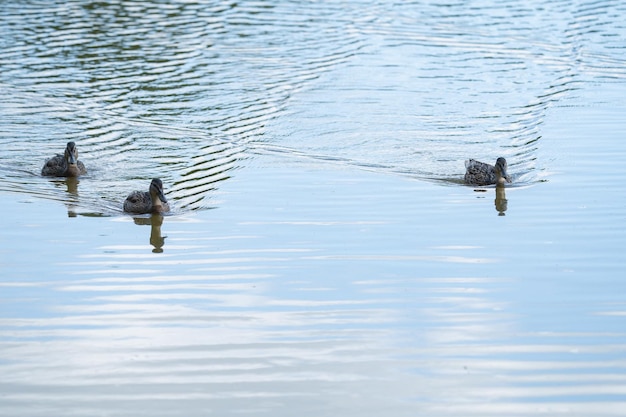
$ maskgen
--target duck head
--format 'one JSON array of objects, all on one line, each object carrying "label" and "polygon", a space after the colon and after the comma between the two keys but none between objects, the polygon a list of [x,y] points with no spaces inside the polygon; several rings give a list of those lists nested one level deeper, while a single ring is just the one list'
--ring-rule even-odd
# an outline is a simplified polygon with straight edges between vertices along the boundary
[{"label": "duck head", "polygon": [[511,184],[511,177],[509,176],[507,171],[508,167],[507,161],[503,157],[499,157],[497,160],[494,168],[497,179],[497,184],[504,184],[505,181]]},{"label": "duck head", "polygon": [[65,158],[68,163],[68,165],[75,165],[77,164],[78,156],[77,150],[74,142],[68,142],[65,151]]},{"label": "duck head", "polygon": [[75,143],[71,141],[67,144],[64,155],[65,159],[67,163],[67,169],[69,176],[76,176],[80,175],[80,170],[77,164],[78,158],[78,154]]},{"label": "duck head", "polygon": [[152,202],[155,207],[161,208],[163,205],[163,203],[167,203],[167,200],[164,194],[163,189],[162,181],[158,178],[154,178],[151,182],[149,189],[150,194]]}]

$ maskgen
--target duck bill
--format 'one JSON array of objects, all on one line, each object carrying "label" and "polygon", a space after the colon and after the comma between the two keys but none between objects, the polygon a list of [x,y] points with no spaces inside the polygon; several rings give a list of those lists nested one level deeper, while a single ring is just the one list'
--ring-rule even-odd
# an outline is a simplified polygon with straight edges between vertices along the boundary
[{"label": "duck bill", "polygon": [[167,203],[167,200],[164,194],[162,189],[157,189],[156,196],[158,201],[157,202],[156,201],[157,205],[162,205],[159,203]]},{"label": "duck bill", "polygon": [[75,165],[77,164],[77,160],[74,154],[70,152],[68,152],[67,155],[67,159],[69,164],[71,165]]}]

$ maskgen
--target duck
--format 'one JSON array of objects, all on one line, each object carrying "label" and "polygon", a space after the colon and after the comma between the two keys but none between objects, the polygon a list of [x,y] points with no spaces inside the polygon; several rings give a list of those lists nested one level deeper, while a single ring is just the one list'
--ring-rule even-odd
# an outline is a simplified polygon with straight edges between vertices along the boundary
[{"label": "duck", "polygon": [[134,191],[128,195],[123,205],[123,210],[128,213],[138,214],[159,213],[168,212],[170,209],[168,202],[164,194],[162,181],[158,178],[155,178],[151,181],[148,192],[140,191]]},{"label": "duck", "polygon": [[64,155],[59,154],[47,160],[44,165],[41,172],[42,176],[74,177],[86,174],[87,170],[82,162],[78,160],[78,153],[74,142],[72,141],[67,143]]},{"label": "duck", "polygon": [[464,178],[465,183],[469,185],[479,185],[481,186],[495,184],[500,185],[504,185],[505,181],[511,184],[512,180],[507,171],[507,162],[505,158],[499,157],[496,161],[495,166],[472,159],[465,161],[466,172]]}]

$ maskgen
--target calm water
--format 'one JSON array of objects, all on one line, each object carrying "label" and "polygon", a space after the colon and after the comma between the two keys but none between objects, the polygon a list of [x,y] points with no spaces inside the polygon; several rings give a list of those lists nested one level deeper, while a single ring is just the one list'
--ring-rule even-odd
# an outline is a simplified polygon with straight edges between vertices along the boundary
[{"label": "calm water", "polygon": [[[0,2],[0,197],[4,203],[0,237],[0,416],[203,416],[207,415],[354,416],[626,415],[626,168],[626,6],[621,2],[384,2],[81,2]],[[160,176],[174,208],[172,215],[134,218],[121,213],[121,201],[133,189],[145,189],[152,177]],[[463,160],[472,157],[491,162],[505,155],[515,182],[504,190],[462,186]],[[73,139],[90,173],[76,181],[40,177],[41,165]]]}]

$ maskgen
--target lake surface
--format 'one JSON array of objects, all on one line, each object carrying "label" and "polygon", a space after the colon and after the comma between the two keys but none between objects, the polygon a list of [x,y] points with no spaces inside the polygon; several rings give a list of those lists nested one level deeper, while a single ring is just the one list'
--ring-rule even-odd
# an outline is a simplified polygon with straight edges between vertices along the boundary
[{"label": "lake surface", "polygon": [[[613,416],[626,414],[626,141],[626,4],[612,1],[502,2],[329,2],[174,2],[0,2],[0,197],[3,203],[0,239],[0,416],[196,416],[215,415],[322,416]],[[128,216],[120,208],[131,190],[146,190],[152,177],[161,177],[174,211],[166,216]],[[504,188],[463,186],[464,158],[493,161],[506,156],[514,182]],[[40,177],[42,164],[73,140],[89,173],[78,180]]]}]

